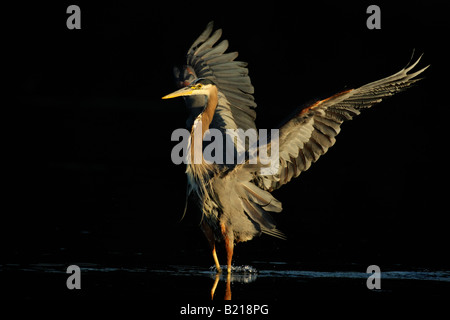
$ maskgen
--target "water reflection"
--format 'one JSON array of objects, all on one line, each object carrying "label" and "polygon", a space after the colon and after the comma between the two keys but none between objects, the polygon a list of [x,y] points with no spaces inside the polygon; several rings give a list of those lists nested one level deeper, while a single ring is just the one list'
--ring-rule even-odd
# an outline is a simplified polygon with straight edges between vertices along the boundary
[{"label": "water reflection", "polygon": [[[229,273],[227,273],[226,280],[226,287],[225,291],[224,300],[231,300],[231,286],[230,282],[231,274]],[[211,300],[214,300],[214,295],[220,279],[221,275],[222,274],[217,273],[215,276],[215,280],[211,290]]]},{"label": "water reflection", "polygon": [[[225,289],[224,300],[231,300],[231,283],[234,282],[246,284],[256,281],[257,277],[257,270],[250,266],[232,266],[232,273],[217,273],[215,267],[210,268],[211,271],[215,272],[215,274],[211,274],[211,278],[213,278],[214,282],[211,291],[211,300],[215,299],[214,298],[215,292],[218,286],[220,280],[225,281]],[[222,271],[227,268],[222,267]]]}]

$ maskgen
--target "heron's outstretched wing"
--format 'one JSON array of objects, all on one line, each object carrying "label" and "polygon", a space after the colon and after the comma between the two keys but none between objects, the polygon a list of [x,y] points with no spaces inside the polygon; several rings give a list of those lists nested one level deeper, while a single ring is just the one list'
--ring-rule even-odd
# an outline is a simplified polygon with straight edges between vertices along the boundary
[{"label": "heron's outstretched wing", "polygon": [[[253,95],[254,89],[248,75],[247,63],[234,60],[239,56],[237,52],[226,53],[228,46],[228,40],[223,40],[216,45],[222,34],[222,30],[218,29],[213,34],[213,22],[210,22],[204,31],[193,43],[187,54],[187,64],[182,71],[175,70],[175,74],[179,86],[184,86],[188,85],[197,78],[203,78],[208,79],[214,82],[218,88],[219,94],[218,105],[212,122],[209,128],[216,128],[221,130],[228,129],[241,129],[246,130],[250,128],[256,129],[255,122],[256,114],[255,110],[256,106]],[[187,106],[192,110],[191,122],[202,111],[205,101],[203,96],[186,97]]]},{"label": "heron's outstretched wing", "polygon": [[356,89],[347,90],[334,95],[326,99],[316,102],[300,111],[283,125],[279,130],[279,168],[277,173],[273,175],[260,175],[256,177],[256,184],[264,190],[271,191],[277,189],[308,169],[313,162],[317,161],[320,156],[326,153],[329,148],[334,145],[336,136],[340,131],[341,124],[346,120],[350,120],[355,116],[359,114],[362,109],[368,108],[386,98],[404,90],[420,79],[413,79],[423,72],[428,66],[413,73],[409,73],[420,60],[420,56],[417,61],[389,77],[370,83]]}]

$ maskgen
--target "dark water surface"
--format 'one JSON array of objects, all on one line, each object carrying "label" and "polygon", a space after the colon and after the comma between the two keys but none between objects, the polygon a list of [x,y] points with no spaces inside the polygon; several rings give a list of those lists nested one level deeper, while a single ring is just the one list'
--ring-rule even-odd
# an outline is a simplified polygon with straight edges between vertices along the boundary
[{"label": "dark water surface", "polygon": [[77,263],[81,271],[81,290],[69,290],[66,285],[67,278],[71,275],[66,273],[68,265],[58,263],[6,264],[0,266],[4,298],[46,299],[109,299],[198,300],[207,301],[211,299],[211,291],[215,285],[214,300],[222,300],[226,297],[236,300],[257,300],[268,301],[306,299],[420,299],[434,298],[445,299],[450,298],[450,271],[438,270],[407,270],[398,265],[388,270],[381,270],[381,289],[368,290],[366,283],[370,274],[365,272],[367,267],[355,264],[348,266],[338,266],[336,271],[320,265],[317,271],[310,266],[294,265],[281,262],[262,262],[254,261],[251,266],[233,266],[233,273],[229,276],[225,273],[217,274],[213,267],[209,268],[189,265],[109,266],[90,263]]}]

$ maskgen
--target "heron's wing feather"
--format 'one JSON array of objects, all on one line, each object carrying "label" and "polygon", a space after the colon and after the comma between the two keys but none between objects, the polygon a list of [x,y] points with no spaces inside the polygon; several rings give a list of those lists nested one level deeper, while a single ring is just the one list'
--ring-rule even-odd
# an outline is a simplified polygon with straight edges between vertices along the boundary
[{"label": "heron's wing feather", "polygon": [[[239,201],[240,205],[243,209],[243,213],[256,225],[258,225],[261,232],[281,239],[286,239],[286,236],[281,231],[277,229],[275,223],[270,214],[270,212],[282,212],[282,204],[269,192],[258,187],[252,182],[253,176],[253,169],[251,165],[242,165],[239,170],[230,170],[222,179],[226,181],[229,180],[234,180],[235,184],[233,186],[232,190],[227,190],[228,193],[232,192],[236,194],[235,200]],[[234,214],[238,213],[240,209],[235,209]]]},{"label": "heron's wing feather", "polygon": [[271,191],[277,189],[308,169],[313,162],[317,161],[320,156],[326,153],[329,148],[334,145],[336,136],[340,131],[341,124],[359,114],[362,109],[368,108],[386,98],[406,89],[420,79],[414,78],[424,71],[427,67],[412,73],[408,73],[419,63],[420,57],[417,61],[389,77],[370,83],[358,88],[341,92],[321,101],[316,102],[298,112],[279,129],[279,167],[275,175],[256,175],[255,182],[261,189]]},{"label": "heron's wing feather", "polygon": [[[210,22],[203,33],[195,40],[187,54],[187,64],[183,73],[178,72],[179,83],[183,85],[187,85],[198,78],[205,78],[214,82],[218,88],[218,104],[210,128],[216,128],[222,131],[226,129],[241,129],[246,130],[250,128],[256,129],[255,123],[256,113],[256,104],[253,97],[254,89],[248,75],[247,63],[234,60],[238,57],[238,52],[232,52],[226,53],[229,44],[227,40],[223,40],[217,44],[222,34],[221,28],[213,32],[213,22]],[[204,100],[200,101],[203,97],[196,97],[194,98],[186,98],[188,108],[193,108],[199,104],[204,103]],[[194,112],[198,113],[202,111],[197,108]]]}]

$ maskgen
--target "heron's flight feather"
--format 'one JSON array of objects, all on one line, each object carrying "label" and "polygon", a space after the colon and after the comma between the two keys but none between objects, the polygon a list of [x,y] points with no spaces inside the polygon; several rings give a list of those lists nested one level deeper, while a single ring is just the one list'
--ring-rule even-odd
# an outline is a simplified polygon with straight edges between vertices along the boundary
[{"label": "heron's flight feather", "polygon": [[396,73],[380,80],[369,83],[358,88],[344,91],[328,98],[317,102],[303,109],[279,128],[279,171],[274,175],[258,175],[255,180],[260,188],[270,191],[277,189],[308,169],[313,162],[317,161],[320,156],[326,153],[329,148],[334,145],[336,136],[340,131],[341,124],[359,114],[362,109],[369,108],[382,100],[406,89],[419,80],[414,78],[426,70],[428,66],[413,73],[408,73],[417,65],[421,58],[420,56],[415,62]]},{"label": "heron's flight feather", "polygon": [[[255,92],[248,74],[247,63],[234,60],[238,57],[238,52],[226,52],[229,44],[227,40],[223,40],[215,46],[222,34],[222,30],[218,29],[213,34],[213,22],[210,22],[203,33],[193,43],[187,54],[187,64],[185,68],[189,68],[193,71],[186,80],[193,81],[198,78],[203,78],[211,80],[217,85],[219,93],[219,99],[215,114],[209,128],[216,128],[224,132],[227,129],[236,129],[240,128],[244,130],[251,128],[256,129],[255,122],[256,114],[255,110],[256,104],[252,95]],[[186,98],[189,109],[189,104],[190,98]]]}]

